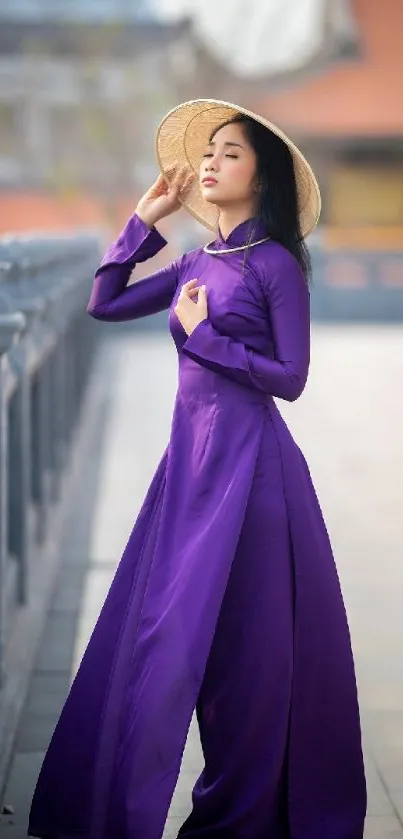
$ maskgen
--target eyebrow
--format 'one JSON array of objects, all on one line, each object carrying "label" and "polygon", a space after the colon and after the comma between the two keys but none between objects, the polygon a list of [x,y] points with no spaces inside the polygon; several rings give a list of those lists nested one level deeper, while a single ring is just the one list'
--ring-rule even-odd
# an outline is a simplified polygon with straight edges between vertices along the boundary
[{"label": "eyebrow", "polygon": [[[240,148],[244,148],[241,144],[233,142],[226,141],[225,143],[224,141],[224,146],[236,146]],[[215,145],[215,141],[214,140],[208,142],[208,145]]]}]

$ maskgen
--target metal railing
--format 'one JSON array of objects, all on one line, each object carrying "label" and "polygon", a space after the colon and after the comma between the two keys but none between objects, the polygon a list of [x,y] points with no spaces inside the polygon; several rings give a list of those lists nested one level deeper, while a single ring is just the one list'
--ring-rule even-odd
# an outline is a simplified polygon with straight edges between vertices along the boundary
[{"label": "metal railing", "polygon": [[95,232],[60,237],[26,236],[0,238],[0,693],[6,679],[7,645],[18,611],[30,601],[32,577],[39,572],[37,564],[49,538],[52,510],[59,500],[61,485],[88,375],[96,333],[86,309],[95,268],[100,259],[100,241]]}]

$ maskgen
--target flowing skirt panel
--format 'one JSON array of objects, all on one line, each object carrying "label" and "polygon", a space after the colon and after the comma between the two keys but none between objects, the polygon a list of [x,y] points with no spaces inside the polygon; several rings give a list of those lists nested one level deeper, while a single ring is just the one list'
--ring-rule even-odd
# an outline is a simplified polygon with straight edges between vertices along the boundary
[{"label": "flowing skirt panel", "polygon": [[356,678],[349,628],[338,576],[326,527],[306,461],[293,439],[277,408],[272,406],[271,417],[280,447],[283,470],[284,491],[287,505],[294,561],[295,613],[294,636],[294,667],[290,724],[288,786],[288,807],[292,839],[362,839],[367,801]]},{"label": "flowing skirt panel", "polygon": [[[144,550],[160,508],[164,489],[167,454],[165,452],[151,483],[140,512],[113,579],[108,593],[64,705],[43,762],[31,806],[28,829],[28,835],[61,837],[89,836],[95,798],[94,781],[100,742],[105,735],[105,701],[113,686],[123,631],[133,609],[133,597],[142,591],[145,573]],[[120,713],[117,706],[114,713]]]},{"label": "flowing skirt panel", "polygon": [[293,665],[294,605],[294,579],[292,549],[283,486],[282,465],[278,446],[268,417],[266,422],[241,533],[223,600],[197,704],[197,715],[205,764],[192,792],[193,808],[178,834],[181,839],[261,839],[289,839],[287,803],[287,758]]},{"label": "flowing skirt panel", "polygon": [[[40,773],[30,813],[28,835],[56,838],[68,834],[98,839],[160,839],[179,772],[187,734],[201,684],[231,566],[242,527],[267,408],[262,402],[242,400],[220,402],[204,393],[179,393],[175,405],[169,448],[162,459],[111,586],[55,730]],[[237,433],[227,433],[233,421]]]},{"label": "flowing skirt panel", "polygon": [[[209,733],[209,716],[215,702],[222,711],[227,700],[225,678],[216,696],[216,662],[226,659],[229,675],[240,652],[247,666],[240,676],[235,723],[247,725],[239,746],[247,778],[251,768],[247,753],[248,736],[254,754],[258,727],[262,729],[262,752],[258,756],[264,777],[256,790],[251,776],[249,791],[232,815],[244,821],[253,798],[261,803],[265,782],[273,803],[288,736],[285,784],[287,816],[292,839],[362,839],[365,810],[365,790],[356,686],[348,626],[330,543],[306,463],[271,398],[235,384],[190,361],[181,371],[168,448],[157,470],[121,560],[44,759],[31,808],[28,834],[46,839],[80,836],[85,839],[160,839],[177,780],[192,714],[198,704],[212,774],[220,773],[221,759]],[[240,581],[247,599],[243,640],[239,649],[228,640]],[[255,705],[256,722],[247,715],[248,692],[255,666],[260,675],[251,692],[251,707]],[[195,803],[208,800],[203,797],[204,778],[196,792]],[[240,832],[241,838],[260,839],[258,834]],[[225,801],[227,779],[217,800]],[[273,689],[270,668],[280,681]],[[255,569],[248,582],[248,565],[253,561]],[[256,831],[264,819],[257,814]],[[269,824],[275,809],[267,809]]]}]

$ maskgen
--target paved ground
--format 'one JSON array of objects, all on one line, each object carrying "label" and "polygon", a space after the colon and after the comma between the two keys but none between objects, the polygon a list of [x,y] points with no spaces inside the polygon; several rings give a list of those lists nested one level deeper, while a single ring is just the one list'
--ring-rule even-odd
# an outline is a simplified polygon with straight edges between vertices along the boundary
[{"label": "paved ground", "polygon": [[[402,510],[403,488],[403,332],[399,328],[317,327],[313,331],[313,359],[309,383],[302,398],[295,404],[278,403],[293,433],[307,457],[331,535],[350,620],[359,685],[369,797],[366,839],[403,839],[403,660],[402,653],[403,537]],[[83,457],[83,473],[66,520],[62,568],[21,725],[3,803],[13,804],[15,816],[0,816],[1,836],[7,839],[25,837],[28,808],[39,767],[63,701],[81,657],[138,510],[168,437],[176,383],[176,359],[173,344],[164,336],[120,337],[115,329],[100,349],[84,414],[80,443]],[[163,839],[173,839],[190,809],[190,792],[202,766],[197,724],[192,722],[182,767]]]}]

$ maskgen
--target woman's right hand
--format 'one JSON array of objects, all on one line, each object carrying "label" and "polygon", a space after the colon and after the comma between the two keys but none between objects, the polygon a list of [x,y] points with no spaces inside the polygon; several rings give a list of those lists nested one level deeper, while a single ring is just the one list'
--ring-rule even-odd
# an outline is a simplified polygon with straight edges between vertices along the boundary
[{"label": "woman's right hand", "polygon": [[196,176],[189,166],[184,166],[175,172],[176,167],[173,167],[167,172],[168,176],[176,172],[169,186],[161,173],[154,184],[150,187],[137,204],[135,213],[151,228],[156,222],[178,210],[181,207],[180,196],[182,199],[193,182]]}]

